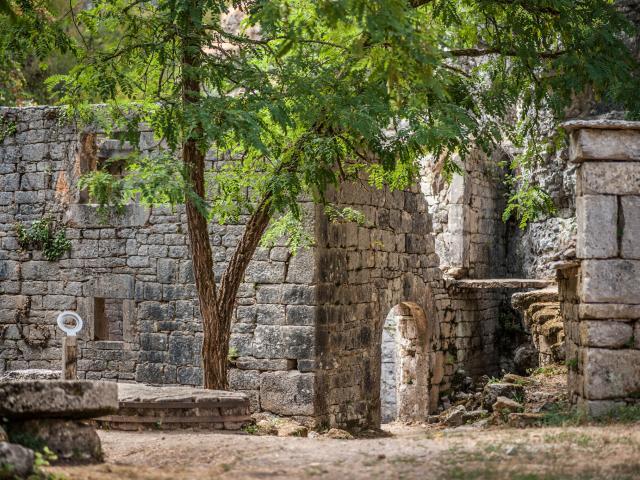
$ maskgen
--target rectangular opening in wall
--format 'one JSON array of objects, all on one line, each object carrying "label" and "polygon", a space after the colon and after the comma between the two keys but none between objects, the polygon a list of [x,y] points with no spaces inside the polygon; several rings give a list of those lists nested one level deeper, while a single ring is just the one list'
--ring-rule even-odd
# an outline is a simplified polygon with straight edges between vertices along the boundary
[{"label": "rectangular opening in wall", "polygon": [[94,339],[98,340],[123,341],[123,306],[124,300],[118,299],[94,297]]}]

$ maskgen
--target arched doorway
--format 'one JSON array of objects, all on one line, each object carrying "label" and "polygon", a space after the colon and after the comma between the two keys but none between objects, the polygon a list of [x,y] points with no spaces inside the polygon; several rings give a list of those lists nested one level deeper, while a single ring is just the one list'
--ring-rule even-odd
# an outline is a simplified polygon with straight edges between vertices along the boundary
[{"label": "arched doorway", "polygon": [[380,407],[382,424],[397,421],[423,421],[428,414],[429,402],[429,365],[427,328],[426,317],[423,310],[414,303],[404,302],[391,309],[385,320],[382,331],[381,346]]}]

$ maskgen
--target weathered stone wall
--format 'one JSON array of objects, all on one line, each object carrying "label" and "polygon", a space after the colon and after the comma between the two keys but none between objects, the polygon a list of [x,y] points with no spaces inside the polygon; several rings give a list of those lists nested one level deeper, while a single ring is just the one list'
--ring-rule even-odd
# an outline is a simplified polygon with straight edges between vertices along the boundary
[{"label": "weathered stone wall", "polygon": [[640,211],[640,122],[604,121],[576,121],[565,124],[565,128],[571,132],[571,159],[578,164],[577,177],[577,264],[560,270],[562,310],[565,316],[567,336],[567,360],[570,367],[569,386],[572,400],[591,414],[600,414],[615,406],[638,401],[640,390]]},{"label": "weathered stone wall", "polygon": [[[493,292],[464,292],[448,289],[442,271],[448,260],[437,255],[432,223],[424,193],[418,186],[406,192],[380,192],[363,184],[336,193],[338,203],[361,209],[368,219],[365,225],[330,223],[321,209],[308,205],[317,245],[292,257],[284,246],[258,250],[248,268],[238,296],[230,344],[236,356],[229,374],[231,387],[250,394],[252,409],[292,416],[307,423],[348,426],[376,425],[380,418],[381,335],[385,317],[397,305],[411,310],[402,326],[407,351],[416,350],[401,391],[413,408],[402,410],[407,417],[420,418],[436,408],[441,393],[449,390],[454,373],[462,369],[473,375],[492,374],[498,368],[495,348],[497,299]],[[61,356],[61,337],[54,320],[61,310],[77,310],[87,323],[79,338],[79,377],[90,379],[104,378],[160,384],[201,384],[200,354],[202,331],[187,244],[184,209],[128,207],[122,215],[101,218],[95,205],[86,204],[87,195],[76,187],[78,178],[105,158],[115,158],[132,148],[99,132],[82,131],[62,120],[56,108],[1,109],[2,120],[16,127],[0,144],[0,371],[30,368],[58,368]],[[498,198],[496,193],[483,194],[482,180],[471,171],[466,188],[463,223],[472,218],[477,230],[465,226],[459,234],[477,235],[467,248],[466,266],[476,274],[488,271],[494,253],[479,246],[495,233],[497,212],[481,213]],[[14,225],[18,220],[27,224],[49,213],[65,227],[72,251],[56,262],[45,261],[40,251],[22,251],[17,243]],[[243,229],[242,225],[210,225],[216,273],[222,272]],[[147,152],[157,147],[149,131],[142,130],[139,147]],[[112,321],[105,330],[97,319],[102,317]],[[459,222],[452,210],[451,223]]]},{"label": "weathered stone wall", "polygon": [[[101,221],[95,206],[83,204],[75,182],[87,161],[87,141],[94,141],[59,119],[59,110],[51,108],[2,109],[3,121],[15,124],[16,134],[5,138],[0,148],[0,240],[2,247],[0,251],[0,370],[58,367],[61,356],[61,338],[54,319],[61,310],[77,310],[88,324],[80,336],[79,378],[102,378],[153,383],[201,384],[200,354],[202,330],[187,245],[184,209],[128,207],[124,215]],[[231,343],[238,356],[230,373],[231,387],[250,393],[253,409],[277,410],[278,399],[286,395],[279,377],[295,377],[311,370],[314,342],[311,277],[314,263],[307,254],[291,258],[286,248],[260,249],[249,267],[239,293]],[[56,262],[47,262],[39,251],[20,251],[13,223],[38,220],[47,213],[66,223],[66,233],[72,244],[71,253]],[[217,273],[222,271],[243,229],[242,225],[214,225],[210,227]],[[122,319],[121,334],[104,341],[95,341],[95,298],[106,299],[106,315]],[[298,396],[297,414],[313,414],[311,397]],[[141,147],[154,144],[148,132],[141,132]],[[95,141],[105,143],[99,132]],[[120,305],[119,314],[112,313]]]}]

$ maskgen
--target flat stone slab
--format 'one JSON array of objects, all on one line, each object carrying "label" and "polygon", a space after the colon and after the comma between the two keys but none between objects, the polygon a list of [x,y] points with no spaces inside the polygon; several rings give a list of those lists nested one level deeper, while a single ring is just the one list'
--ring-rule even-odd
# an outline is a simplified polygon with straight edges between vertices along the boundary
[{"label": "flat stone slab", "polygon": [[118,408],[118,395],[117,384],[112,382],[92,381],[35,380],[26,381],[12,381],[0,383],[0,417],[11,419],[64,418],[91,418],[116,412]]},{"label": "flat stone slab", "polygon": [[22,370],[16,370],[4,372],[0,377],[0,382],[16,380],[56,380],[61,378],[61,370],[37,369],[24,369]]},{"label": "flat stone slab", "polygon": [[556,284],[555,280],[537,279],[497,278],[499,279],[465,279],[455,280],[451,282],[451,286],[461,289],[540,289],[552,286]]},{"label": "flat stone slab", "polygon": [[136,383],[118,383],[118,400],[120,404],[125,403],[174,403],[178,402],[185,403],[194,403],[220,406],[224,404],[242,406],[246,403],[248,405],[249,399],[244,393],[217,390],[213,390],[184,386],[154,386]]},{"label": "flat stone slab", "polygon": [[183,386],[155,386],[131,383],[118,383],[119,412],[115,415],[104,416],[97,419],[99,424],[112,429],[125,430],[160,429],[214,429],[237,430],[250,421],[249,398],[243,393],[207,389]]}]

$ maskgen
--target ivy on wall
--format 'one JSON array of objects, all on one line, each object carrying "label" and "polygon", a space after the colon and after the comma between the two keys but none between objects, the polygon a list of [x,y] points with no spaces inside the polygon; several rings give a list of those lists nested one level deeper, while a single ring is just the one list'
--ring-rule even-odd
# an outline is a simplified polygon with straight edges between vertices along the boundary
[{"label": "ivy on wall", "polygon": [[41,250],[45,258],[50,261],[57,261],[66,253],[71,250],[71,243],[66,237],[65,229],[57,225],[51,216],[46,216],[41,219],[33,222],[29,228],[20,222],[15,224],[15,229],[17,233],[17,240],[20,247],[26,250]]}]

